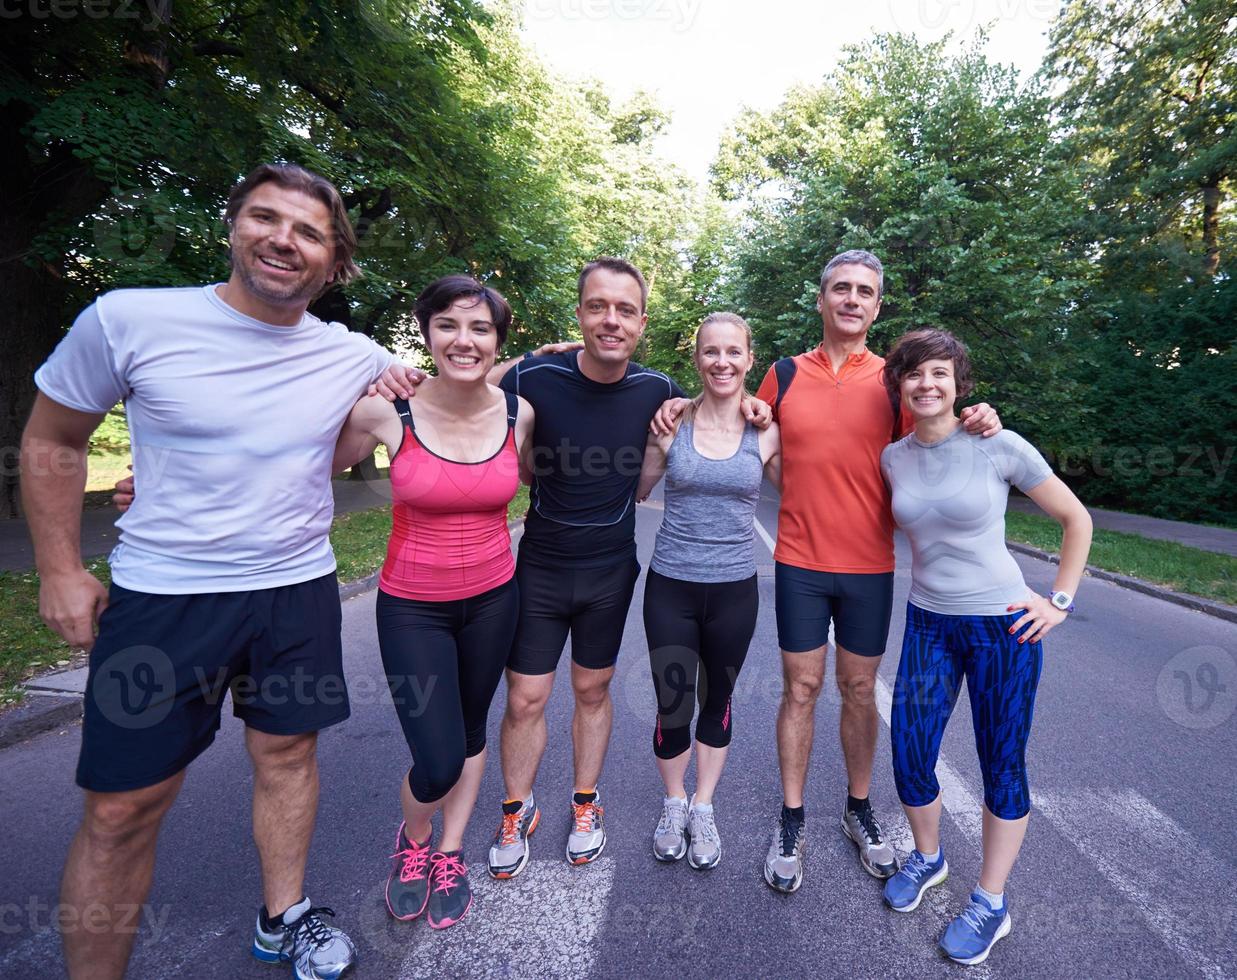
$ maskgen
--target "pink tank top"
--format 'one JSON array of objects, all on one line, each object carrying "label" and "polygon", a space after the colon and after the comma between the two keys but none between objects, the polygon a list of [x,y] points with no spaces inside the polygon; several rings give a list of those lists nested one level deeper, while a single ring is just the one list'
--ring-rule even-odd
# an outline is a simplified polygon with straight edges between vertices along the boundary
[{"label": "pink tank top", "polygon": [[379,579],[380,588],[393,596],[424,601],[449,601],[478,595],[505,583],[515,573],[507,521],[507,507],[520,485],[514,427],[518,403],[515,395],[507,393],[508,433],[497,454],[481,462],[463,463],[446,459],[427,449],[417,438],[408,401],[399,399],[394,403],[404,425],[404,437],[390,467],[393,519],[387,554]]}]

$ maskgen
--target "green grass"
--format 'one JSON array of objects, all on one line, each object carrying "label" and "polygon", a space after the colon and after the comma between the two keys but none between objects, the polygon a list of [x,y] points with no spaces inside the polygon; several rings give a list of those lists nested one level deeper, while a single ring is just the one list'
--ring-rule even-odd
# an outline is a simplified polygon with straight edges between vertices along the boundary
[{"label": "green grass", "polygon": [[90,440],[86,491],[111,491],[117,481],[128,474],[131,460],[129,436],[125,417],[121,407],[117,406],[108,413]]},{"label": "green grass", "polygon": [[[22,572],[0,572],[0,607],[7,612],[0,620],[0,709],[21,700],[21,683],[37,673],[71,665],[74,652],[41,622],[37,612],[38,576],[34,571]],[[350,582],[365,578],[380,567],[385,555],[390,526],[390,508],[385,506],[338,516],[333,522],[331,540],[337,559],[339,581]],[[521,486],[508,511],[510,520],[523,516],[528,506],[528,488]],[[106,559],[98,558],[87,563],[87,568],[105,584],[111,580]]]},{"label": "green grass", "polygon": [[[1237,604],[1237,558],[1163,541],[1096,528],[1088,561],[1092,566],[1166,586],[1174,590],[1230,604]],[[1061,542],[1061,527],[1048,517],[1009,511],[1006,515],[1007,538],[1058,554]]]}]

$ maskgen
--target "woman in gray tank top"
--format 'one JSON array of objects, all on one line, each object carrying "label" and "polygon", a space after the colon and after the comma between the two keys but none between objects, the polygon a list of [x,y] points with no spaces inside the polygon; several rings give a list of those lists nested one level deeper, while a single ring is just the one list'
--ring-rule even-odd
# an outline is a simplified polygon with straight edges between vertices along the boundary
[{"label": "woman in gray tank top", "polygon": [[[708,315],[697,330],[695,360],[703,390],[669,435],[649,437],[637,496],[644,500],[664,474],[666,479],[664,513],[646,583],[643,610],[658,709],[652,744],[667,795],[653,841],[654,856],[663,861],[675,861],[686,855],[693,868],[709,869],[720,861],[721,845],[714,818],[713,794],[721,776],[732,731],[731,697],[754,630],[758,606],[754,553],[754,516],[764,475],[780,485],[780,442],[776,424],[760,432],[745,420],[741,407],[745,378],[753,363],[750,328],[742,318],[725,312]],[[696,790],[689,805],[684,781],[691,754],[691,724],[697,703],[701,706],[695,729],[697,764]]]}]

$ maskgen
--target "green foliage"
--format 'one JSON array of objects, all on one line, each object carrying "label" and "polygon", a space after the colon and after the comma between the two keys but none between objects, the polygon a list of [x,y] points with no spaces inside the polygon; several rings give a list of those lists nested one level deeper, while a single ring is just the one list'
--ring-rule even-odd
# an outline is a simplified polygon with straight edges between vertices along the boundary
[{"label": "green foliage", "polygon": [[[1057,351],[1066,335],[1061,316],[1076,291],[1077,263],[1060,245],[1077,201],[1069,175],[1051,156],[1047,101],[1039,85],[1021,86],[1012,70],[989,62],[975,46],[951,57],[944,42],[926,45],[904,36],[883,36],[848,50],[842,65],[817,89],[796,89],[767,119],[748,113],[724,143],[713,173],[720,193],[745,195],[749,203],[732,286],[736,304],[752,319],[761,364],[817,345],[822,330],[815,303],[822,267],[835,252],[859,246],[877,253],[885,264],[885,299],[869,345],[881,352],[904,330],[931,324],[952,330],[971,346],[982,384],[976,395],[996,400],[1007,422],[1032,436],[1061,420],[1062,410],[1077,409]],[[1046,388],[1057,393],[1049,406],[1041,396]]]}]

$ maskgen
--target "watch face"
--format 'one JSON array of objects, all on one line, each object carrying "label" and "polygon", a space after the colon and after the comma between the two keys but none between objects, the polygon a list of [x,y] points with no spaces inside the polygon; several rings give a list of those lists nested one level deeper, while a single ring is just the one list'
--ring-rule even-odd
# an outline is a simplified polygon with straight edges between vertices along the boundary
[{"label": "watch face", "polygon": [[1072,603],[1072,597],[1067,593],[1057,592],[1050,598],[1053,605],[1062,610],[1068,610]]}]

